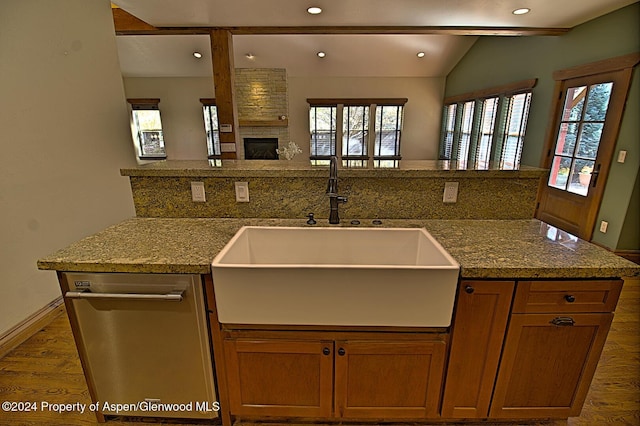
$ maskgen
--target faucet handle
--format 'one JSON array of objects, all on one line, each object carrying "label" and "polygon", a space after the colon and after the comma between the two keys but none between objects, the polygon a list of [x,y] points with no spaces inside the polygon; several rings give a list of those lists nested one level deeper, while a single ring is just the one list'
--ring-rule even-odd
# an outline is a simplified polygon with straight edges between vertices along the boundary
[{"label": "faucet handle", "polygon": [[337,201],[340,203],[347,203],[348,199],[348,197],[344,196],[337,196]]},{"label": "faucet handle", "polygon": [[312,225],[316,224],[317,222],[314,218],[314,213],[310,213],[306,216],[308,217],[307,224]]}]

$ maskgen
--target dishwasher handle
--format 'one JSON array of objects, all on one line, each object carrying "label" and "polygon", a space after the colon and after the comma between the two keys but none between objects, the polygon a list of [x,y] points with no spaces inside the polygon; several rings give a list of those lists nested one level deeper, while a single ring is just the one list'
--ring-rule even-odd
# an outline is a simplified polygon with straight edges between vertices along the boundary
[{"label": "dishwasher handle", "polygon": [[94,293],[86,291],[70,291],[65,293],[65,298],[78,299],[109,299],[128,300],[151,301],[166,301],[179,302],[183,300],[183,295],[184,291],[177,291],[166,294],[155,294],[125,293]]}]

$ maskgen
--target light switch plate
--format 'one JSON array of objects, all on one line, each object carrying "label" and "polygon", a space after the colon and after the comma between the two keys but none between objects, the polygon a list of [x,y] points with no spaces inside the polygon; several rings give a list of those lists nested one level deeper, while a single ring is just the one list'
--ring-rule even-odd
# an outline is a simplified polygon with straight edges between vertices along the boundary
[{"label": "light switch plate", "polygon": [[235,187],[236,201],[239,202],[249,202],[249,195],[248,182],[235,182]]},{"label": "light switch plate", "polygon": [[445,186],[443,196],[443,203],[457,203],[457,196],[458,192],[459,184],[458,182],[445,182]]},{"label": "light switch plate", "polygon": [[204,182],[191,182],[192,201],[197,202],[206,202],[206,198],[205,191]]},{"label": "light switch plate", "polygon": [[620,163],[624,163],[626,159],[627,151],[625,150],[620,150],[618,155],[617,162]]}]

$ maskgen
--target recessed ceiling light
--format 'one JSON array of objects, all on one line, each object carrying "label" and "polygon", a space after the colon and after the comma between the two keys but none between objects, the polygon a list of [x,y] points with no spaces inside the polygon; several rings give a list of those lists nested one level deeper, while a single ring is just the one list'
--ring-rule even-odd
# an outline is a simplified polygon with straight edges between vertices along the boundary
[{"label": "recessed ceiling light", "polygon": [[199,51],[194,51],[193,54],[194,57],[198,59],[202,58],[202,53],[198,52]]},{"label": "recessed ceiling light", "polygon": [[318,57],[323,58],[326,56],[326,53],[322,51],[319,51],[317,54]]},{"label": "recessed ceiling light", "polygon": [[320,14],[322,11],[323,10],[319,7],[312,6],[313,7],[309,7],[307,10],[308,13],[314,15]]},{"label": "recessed ceiling light", "polygon": [[515,15],[521,15],[526,14],[530,12],[530,9],[528,8],[521,8],[514,10],[512,13]]},{"label": "recessed ceiling light", "polygon": [[418,52],[417,55],[418,58],[423,58],[425,56],[425,52]]},{"label": "recessed ceiling light", "polygon": [[251,59],[250,60],[255,58],[255,57],[252,53],[248,53],[244,55],[247,59]]}]

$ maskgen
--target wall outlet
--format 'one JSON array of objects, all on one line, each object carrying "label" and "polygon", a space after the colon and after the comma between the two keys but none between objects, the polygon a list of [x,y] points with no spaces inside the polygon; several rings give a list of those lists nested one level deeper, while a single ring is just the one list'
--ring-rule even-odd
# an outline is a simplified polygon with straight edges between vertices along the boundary
[{"label": "wall outlet", "polygon": [[446,182],[443,195],[443,203],[456,203],[457,199],[459,184],[458,182]]},{"label": "wall outlet", "polygon": [[605,221],[601,221],[600,228],[599,227],[600,232],[605,233],[607,232],[608,224],[609,223]]},{"label": "wall outlet", "polygon": [[192,201],[197,202],[206,202],[206,198],[205,191],[204,182],[191,182]]},{"label": "wall outlet", "polygon": [[235,187],[236,201],[239,202],[249,202],[249,195],[248,182],[235,182]]}]

